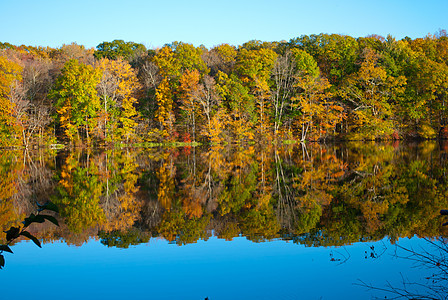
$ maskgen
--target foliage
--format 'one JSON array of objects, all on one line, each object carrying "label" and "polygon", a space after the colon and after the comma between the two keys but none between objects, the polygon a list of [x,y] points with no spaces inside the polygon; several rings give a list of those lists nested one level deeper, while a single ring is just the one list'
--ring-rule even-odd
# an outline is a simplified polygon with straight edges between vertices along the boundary
[{"label": "foliage", "polygon": [[125,42],[122,40],[115,40],[111,42],[104,42],[100,44],[96,47],[97,49],[93,54],[95,58],[99,60],[102,58],[106,58],[111,60],[124,59],[129,61],[135,57],[140,52],[146,52],[146,47],[142,44],[131,42]]},{"label": "foliage", "polygon": [[132,229],[126,232],[118,231],[106,232],[101,230],[97,236],[101,239],[101,243],[108,247],[127,248],[132,245],[137,245],[143,243],[147,243],[151,237],[146,234],[136,229]]},{"label": "foliage", "polygon": [[22,67],[16,63],[0,55],[0,147],[6,147],[20,144],[18,137],[20,128],[19,125],[14,117],[15,113],[15,105],[11,102],[10,96],[12,89],[22,78],[21,74],[22,70]]},{"label": "foliage", "polygon": [[[19,146],[30,147],[46,139],[65,140],[73,145],[105,142],[109,147],[116,143],[157,142],[184,142],[190,140],[216,144],[266,142],[275,137],[275,143],[284,140],[315,140],[342,139],[346,140],[405,139],[447,137],[448,44],[444,35],[429,35],[423,38],[397,40],[391,36],[383,37],[376,35],[357,38],[336,34],[302,35],[283,43],[252,40],[238,47],[222,44],[210,49],[176,41],[159,49],[148,50],[141,44],[119,40],[99,44],[96,51],[74,43],[56,49],[2,44],[1,64],[2,80],[0,114],[3,146]],[[55,115],[55,123],[50,122],[49,115]]]},{"label": "foliage", "polygon": [[137,99],[134,97],[140,86],[135,72],[128,63],[120,59],[113,60],[103,59],[98,62],[97,67],[102,73],[102,78],[98,85],[98,93],[103,103],[101,106],[101,117],[98,121],[101,125],[98,126],[102,137],[108,142],[120,140],[127,143],[132,140],[136,140],[136,134],[135,129],[137,125],[138,112],[136,111]]},{"label": "foliage", "polygon": [[37,164],[31,169],[39,173],[27,179],[21,157],[5,153],[0,160],[3,173],[3,193],[0,202],[0,215],[4,230],[18,225],[27,207],[30,198],[50,197],[60,208],[60,230],[44,229],[41,236],[47,241],[63,238],[78,245],[99,232],[106,245],[124,247],[146,241],[151,236],[160,236],[171,242],[182,245],[206,239],[213,233],[225,239],[242,236],[256,242],[280,238],[312,246],[339,246],[360,241],[376,241],[388,237],[392,242],[403,237],[421,236],[432,237],[447,234],[438,212],[448,207],[448,199],[446,150],[437,144],[431,143],[408,147],[373,142],[325,146],[314,143],[287,145],[238,147],[215,145],[211,150],[189,147],[166,149],[154,148],[145,152],[134,149],[94,151],[87,149],[60,153],[56,159],[54,184],[39,193],[33,187],[39,180],[41,164]]},{"label": "foliage", "polygon": [[71,142],[85,140],[90,143],[92,129],[96,127],[96,119],[101,106],[100,100],[96,91],[96,87],[101,78],[101,71],[90,66],[79,62],[76,60],[70,60],[65,64],[61,75],[56,82],[55,86],[50,94],[51,98],[55,100],[58,116],[59,123],[64,130],[65,135]]},{"label": "foliage", "polygon": [[68,226],[71,231],[80,233],[83,230],[102,224],[105,220],[104,212],[99,205],[103,187],[100,181],[97,167],[93,161],[89,161],[88,167],[83,167],[73,153],[66,158],[66,162],[61,171],[60,180],[58,188],[58,194],[53,200],[60,208],[61,215],[64,219],[64,223]]},{"label": "foliage", "polygon": [[5,266],[5,261],[3,253],[4,252],[14,253],[9,246],[13,243],[13,241],[20,237],[25,237],[33,241],[34,244],[41,248],[41,242],[32,234],[26,230],[31,224],[36,223],[43,223],[47,220],[57,226],[59,226],[57,219],[51,215],[41,213],[47,211],[52,211],[57,213],[59,211],[57,205],[49,201],[43,204],[36,203],[38,207],[38,211],[37,214],[32,214],[26,218],[22,223],[22,226],[12,227],[8,230],[3,232],[7,233],[6,234],[6,238],[7,244],[0,244],[0,270]]}]

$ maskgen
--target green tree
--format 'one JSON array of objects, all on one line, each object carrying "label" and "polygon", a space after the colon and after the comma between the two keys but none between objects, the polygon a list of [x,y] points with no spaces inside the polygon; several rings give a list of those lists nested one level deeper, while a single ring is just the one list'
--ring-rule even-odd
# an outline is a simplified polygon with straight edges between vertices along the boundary
[{"label": "green tree", "polygon": [[242,142],[254,139],[253,130],[256,124],[257,117],[255,109],[255,104],[253,96],[249,92],[249,88],[245,87],[240,79],[234,74],[228,75],[222,72],[218,72],[217,77],[216,88],[217,92],[222,99],[222,105],[227,115],[230,116],[228,132],[227,134],[232,137],[234,141]]},{"label": "green tree", "polygon": [[248,50],[244,48],[238,52],[236,66],[236,70],[242,81],[249,88],[251,93],[254,97],[256,105],[256,109],[258,117],[257,124],[259,136],[264,137],[268,134],[267,129],[270,128],[271,124],[269,116],[270,104],[269,100],[270,96],[270,88],[269,81],[276,59],[277,55],[273,50],[262,48],[258,50]]},{"label": "green tree", "polygon": [[139,54],[147,51],[146,47],[142,44],[137,43],[133,42],[126,42],[122,40],[115,40],[111,42],[105,42],[101,43],[96,47],[97,49],[93,54],[96,59],[99,60],[103,58],[114,60],[121,58],[128,61],[132,61],[133,58]]},{"label": "green tree", "polygon": [[50,97],[56,101],[55,105],[57,109],[58,119],[60,125],[64,130],[66,137],[71,141],[85,141],[90,142],[91,138],[91,132],[95,129],[98,124],[97,116],[101,108],[101,103],[96,88],[101,79],[101,70],[95,69],[91,66],[80,63],[76,60],[70,60],[65,64],[61,74],[57,80],[54,87],[50,93]]},{"label": "green tree", "polygon": [[348,75],[352,73],[356,70],[356,61],[358,57],[358,42],[353,37],[349,36],[334,34],[321,34],[317,35],[306,35],[293,39],[289,43],[290,47],[298,48],[305,51],[313,56],[317,62],[319,67],[322,72],[324,77],[328,79],[332,85],[336,88],[341,84],[343,79]]}]

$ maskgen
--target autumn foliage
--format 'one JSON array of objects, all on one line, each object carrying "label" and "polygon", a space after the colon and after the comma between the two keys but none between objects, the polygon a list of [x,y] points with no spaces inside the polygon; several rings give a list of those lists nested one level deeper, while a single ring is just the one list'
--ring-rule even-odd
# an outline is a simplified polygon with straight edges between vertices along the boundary
[{"label": "autumn foliage", "polygon": [[174,42],[159,49],[147,49],[141,44],[118,40],[100,43],[95,51],[76,44],[64,45],[58,49],[0,44],[0,108],[2,147],[42,145],[45,137],[51,143],[60,142],[71,145],[130,144],[145,142],[170,143],[183,141],[185,136],[191,137],[190,142],[217,144],[235,143],[240,144],[281,140],[320,141],[331,139],[348,140],[405,139],[446,137],[443,132],[447,122],[446,107],[448,74],[447,35],[443,30],[434,35],[429,35],[423,38],[397,40],[392,37],[369,36],[357,38],[334,34],[304,35],[285,42],[272,42],[250,41],[238,47],[224,44],[209,49],[181,42]]}]

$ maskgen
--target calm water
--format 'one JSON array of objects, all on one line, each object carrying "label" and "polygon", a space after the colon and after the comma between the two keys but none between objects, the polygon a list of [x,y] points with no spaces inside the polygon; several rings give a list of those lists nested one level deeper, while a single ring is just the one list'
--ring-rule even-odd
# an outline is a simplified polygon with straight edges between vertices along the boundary
[{"label": "calm water", "polygon": [[[0,225],[3,231],[17,224],[36,210],[35,201],[43,202],[49,199],[59,206],[59,227],[48,222],[32,225],[29,230],[42,241],[42,250],[29,241],[18,241],[11,247],[15,254],[5,253],[6,265],[0,275],[4,289],[1,297],[31,297],[41,293],[50,299],[209,299],[366,299],[394,295],[360,286],[361,281],[379,288],[403,288],[403,281],[410,283],[405,291],[420,294],[437,293],[448,281],[435,276],[446,270],[446,245],[437,238],[447,237],[447,228],[440,225],[445,221],[439,214],[440,209],[448,209],[447,148],[444,144],[429,142],[418,144],[385,144],[365,143],[326,146],[316,145],[229,147],[207,149],[193,148],[160,149],[91,150],[27,153],[16,151],[0,151],[0,180],[1,188]],[[423,266],[421,256],[408,257],[412,254],[427,253],[438,260]],[[0,243],[5,243],[5,235],[1,235]],[[442,291],[440,299],[448,293]]]}]

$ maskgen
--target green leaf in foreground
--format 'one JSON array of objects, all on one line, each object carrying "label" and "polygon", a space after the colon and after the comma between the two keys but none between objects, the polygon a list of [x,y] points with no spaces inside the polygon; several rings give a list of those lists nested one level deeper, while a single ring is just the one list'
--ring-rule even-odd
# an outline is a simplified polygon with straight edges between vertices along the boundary
[{"label": "green leaf in foreground", "polygon": [[39,211],[45,210],[49,210],[57,213],[59,212],[58,206],[52,202],[50,201],[48,201],[48,202],[41,206],[40,205],[40,209]]},{"label": "green leaf in foreground", "polygon": [[28,227],[30,224],[35,223],[44,223],[46,219],[47,220],[58,226],[59,226],[58,222],[55,217],[47,215],[37,215],[31,214],[29,217],[25,218],[26,219],[22,222],[24,225],[24,227]]},{"label": "green leaf in foreground", "polygon": [[14,253],[13,252],[8,245],[0,245],[0,251],[5,251],[10,253]]},{"label": "green leaf in foreground", "polygon": [[23,236],[24,236],[32,240],[37,246],[41,248],[41,244],[39,240],[30,233],[28,231],[24,231],[19,234]]},{"label": "green leaf in foreground", "polygon": [[30,216],[26,218],[25,219],[22,223],[24,224],[24,227],[28,227],[31,223],[35,222],[35,217],[37,217],[33,214],[30,214]]},{"label": "green leaf in foreground", "polygon": [[59,226],[57,219],[55,217],[47,215],[40,215],[40,216],[56,225],[57,226]]},{"label": "green leaf in foreground", "polygon": [[11,227],[8,231],[4,231],[6,234],[6,238],[9,242],[10,241],[18,237],[20,233],[20,228],[18,227]]}]

